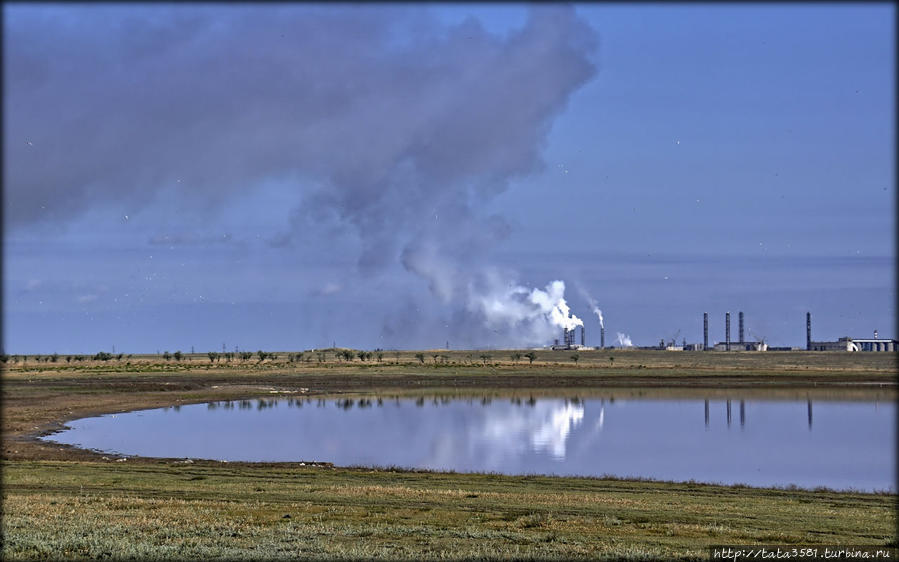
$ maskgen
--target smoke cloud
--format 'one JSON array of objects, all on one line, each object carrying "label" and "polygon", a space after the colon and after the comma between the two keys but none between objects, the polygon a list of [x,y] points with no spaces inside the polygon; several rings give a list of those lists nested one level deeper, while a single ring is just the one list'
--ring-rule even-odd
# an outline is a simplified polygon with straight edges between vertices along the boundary
[{"label": "smoke cloud", "polygon": [[585,290],[582,287],[580,291],[582,296],[589,304],[593,313],[597,315],[601,328],[604,328],[604,320],[603,316],[602,311],[598,306],[598,301],[594,298]]},{"label": "smoke cloud", "polygon": [[527,289],[487,266],[491,246],[508,234],[508,224],[499,216],[482,216],[484,203],[508,188],[509,182],[544,168],[541,153],[554,118],[563,111],[571,95],[595,75],[596,33],[567,6],[534,6],[523,27],[503,35],[491,34],[474,18],[446,27],[421,7],[331,7],[280,5],[173,6],[140,4],[131,6],[5,7],[5,217],[11,228],[63,219],[100,204],[127,204],[133,213],[162,194],[214,208],[269,181],[282,182],[303,198],[277,245],[288,247],[329,228],[350,233],[359,240],[358,270],[362,275],[396,265],[423,279],[438,300],[466,319],[498,332],[516,330],[516,342],[544,341],[550,329],[583,325],[564,302],[564,283],[555,280],[543,289]]},{"label": "smoke cloud", "polygon": [[617,332],[617,340],[619,347],[634,347],[632,342],[630,336],[620,332]]}]

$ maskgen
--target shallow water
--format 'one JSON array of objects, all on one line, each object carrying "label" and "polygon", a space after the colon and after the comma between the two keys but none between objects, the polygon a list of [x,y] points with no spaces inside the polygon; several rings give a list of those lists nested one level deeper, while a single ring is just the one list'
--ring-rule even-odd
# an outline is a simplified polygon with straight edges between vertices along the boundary
[{"label": "shallow water", "polygon": [[391,466],[472,472],[637,477],[681,481],[740,483],[756,486],[790,486],[895,491],[895,403],[871,402],[729,400],[569,399],[374,399],[347,400],[293,399],[218,402],[140,411],[71,421],[70,429],[47,437],[53,441],[106,452],[153,457],[184,457],[236,461],[324,461],[340,465]]}]

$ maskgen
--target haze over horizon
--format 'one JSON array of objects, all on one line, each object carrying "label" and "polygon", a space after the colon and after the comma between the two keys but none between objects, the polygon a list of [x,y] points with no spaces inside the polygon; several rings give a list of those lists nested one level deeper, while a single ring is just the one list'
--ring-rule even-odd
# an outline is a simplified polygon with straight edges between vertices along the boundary
[{"label": "haze over horizon", "polygon": [[812,312],[814,340],[833,340],[842,336],[895,338],[895,5],[831,5],[521,5],[509,4],[291,5],[3,4],[4,14],[3,343],[5,353],[152,353],[158,350],[296,350],[336,345],[364,349],[485,348],[551,344],[564,324],[585,323],[588,343],[598,346],[601,309],[609,346],[620,332],[638,345],[653,345],[663,338],[702,342],[702,312],[710,313],[710,341],[724,340],[724,314],[746,313],[747,337],[779,346],[805,346],[805,312]]}]

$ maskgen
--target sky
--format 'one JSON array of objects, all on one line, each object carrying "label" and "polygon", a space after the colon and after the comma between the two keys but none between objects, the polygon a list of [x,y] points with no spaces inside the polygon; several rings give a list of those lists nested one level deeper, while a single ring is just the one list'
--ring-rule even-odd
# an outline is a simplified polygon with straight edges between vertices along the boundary
[{"label": "sky", "polygon": [[335,345],[363,349],[500,348],[550,345],[565,326],[584,325],[588,344],[598,345],[601,312],[606,344],[657,345],[661,339],[702,342],[702,312],[710,313],[710,343],[724,340],[724,314],[745,314],[748,339],[765,339],[771,346],[805,346],[805,312],[812,312],[814,340],[895,335],[895,5],[891,4],[518,4],[220,5],[3,3],[3,348],[6,353],[152,353],[165,350],[301,350]]}]

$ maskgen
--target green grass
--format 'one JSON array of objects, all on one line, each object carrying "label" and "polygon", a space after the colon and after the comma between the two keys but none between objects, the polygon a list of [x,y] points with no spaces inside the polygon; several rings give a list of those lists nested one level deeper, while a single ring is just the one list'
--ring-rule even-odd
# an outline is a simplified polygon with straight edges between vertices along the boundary
[{"label": "green grass", "polygon": [[712,544],[798,544],[884,545],[895,540],[895,496],[796,490],[778,490],[602,479],[499,476],[300,467],[295,465],[260,465],[197,463],[192,465],[52,462],[7,462],[3,464],[3,559],[92,558],[153,559],[190,558],[260,559],[313,558],[386,558],[390,559],[495,558],[571,559],[576,558],[701,558]]},{"label": "green grass", "polygon": [[532,559],[707,558],[707,545],[750,544],[896,545],[896,495],[769,489],[609,479],[498,476],[300,466],[296,464],[177,463],[156,459],[101,460],[101,455],[35,440],[66,420],[102,413],[204,401],[299,396],[313,397],[414,396],[436,399],[456,396],[679,397],[754,397],[896,400],[896,353],[689,353],[638,351],[581,352],[576,367],[567,352],[539,352],[534,365],[511,359],[509,352],[489,351],[491,359],[483,366],[479,351],[436,351],[448,359],[421,365],[412,352],[386,352],[382,362],[336,362],[333,350],[327,362],[289,363],[282,351],[279,361],[212,363],[201,357],[179,363],[145,355],[120,362],[5,364],[2,371],[3,482],[2,559],[293,559],[297,558],[358,559]]}]

